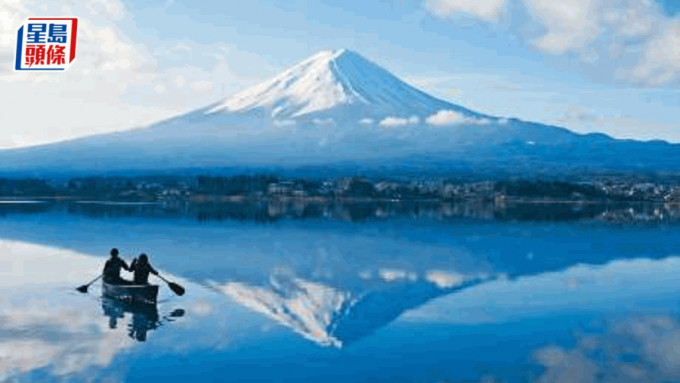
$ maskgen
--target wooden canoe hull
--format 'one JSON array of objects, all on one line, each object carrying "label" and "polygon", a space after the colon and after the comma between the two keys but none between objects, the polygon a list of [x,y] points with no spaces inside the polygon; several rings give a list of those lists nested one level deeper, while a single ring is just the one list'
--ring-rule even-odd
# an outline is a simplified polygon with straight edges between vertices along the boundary
[{"label": "wooden canoe hull", "polygon": [[106,297],[120,300],[128,303],[147,304],[156,304],[159,286],[155,285],[115,285],[104,282],[102,285],[102,294]]}]

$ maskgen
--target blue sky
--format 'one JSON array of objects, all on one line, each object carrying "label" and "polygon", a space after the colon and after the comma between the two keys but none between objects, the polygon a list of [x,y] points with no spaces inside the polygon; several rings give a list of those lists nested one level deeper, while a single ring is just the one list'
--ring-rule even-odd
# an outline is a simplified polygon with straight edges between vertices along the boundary
[{"label": "blue sky", "polygon": [[664,11],[668,14],[671,15],[675,15],[679,13],[680,13],[680,3],[676,0],[660,0],[659,2],[662,6]]},{"label": "blue sky", "polygon": [[[75,3],[65,0],[38,2],[11,0],[0,5],[0,16],[8,22],[0,23],[0,85],[7,90],[0,119],[0,147],[14,147],[142,126],[210,103],[271,76],[322,49],[351,48],[427,92],[481,112],[564,126],[578,132],[601,131],[617,137],[680,141],[680,2],[672,0],[547,0],[301,1],[263,1],[259,2],[152,0],[91,0]],[[27,16],[70,15],[80,17],[82,27],[76,64],[63,74],[14,73],[10,70],[16,29]],[[45,113],[31,113],[37,107]]]}]

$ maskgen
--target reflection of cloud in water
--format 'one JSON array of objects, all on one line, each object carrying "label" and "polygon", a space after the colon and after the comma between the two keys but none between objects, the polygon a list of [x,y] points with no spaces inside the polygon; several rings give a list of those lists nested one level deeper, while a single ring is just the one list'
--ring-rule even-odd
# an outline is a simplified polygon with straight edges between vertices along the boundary
[{"label": "reflection of cloud in water", "polygon": [[427,280],[441,288],[448,288],[457,287],[474,280],[483,280],[488,279],[488,275],[485,273],[481,273],[477,275],[465,275],[455,271],[434,270],[427,272],[426,277]]},{"label": "reflection of cloud in water", "polygon": [[211,314],[214,310],[213,305],[209,302],[205,300],[199,300],[190,305],[190,310],[193,316],[200,317],[205,317]]},{"label": "reflection of cloud in water", "polygon": [[100,272],[102,260],[72,251],[13,241],[0,240],[0,250],[4,263],[9,267],[0,267],[0,381],[10,381],[20,375],[42,369],[59,380],[69,375],[86,372],[89,368],[103,368],[109,365],[121,351],[129,349],[136,343],[125,330],[125,325],[132,320],[129,313],[121,323],[119,331],[110,331],[106,317],[102,314],[102,304],[92,298],[99,294],[99,286],[90,287],[90,294],[76,293],[75,287],[96,276]]},{"label": "reflection of cloud in water", "polygon": [[630,336],[637,340],[641,347],[641,353],[644,358],[654,364],[663,377],[673,378],[675,380],[680,379],[680,324],[677,319],[666,316],[655,316],[633,321],[628,321],[619,326],[616,333]]},{"label": "reflection of cloud in water", "polygon": [[[0,380],[4,381],[12,376],[47,367],[55,376],[63,376],[82,371],[89,367],[107,367],[117,354],[124,349],[131,347],[133,342],[124,332],[108,331],[106,320],[92,321],[93,316],[101,318],[101,313],[81,308],[73,307],[59,299],[32,299],[23,294],[21,302],[4,301],[0,307],[0,334],[3,340],[0,344]],[[93,309],[98,309],[93,305],[88,305]],[[46,289],[52,287],[47,284]]]},{"label": "reflection of cloud in water", "polygon": [[542,383],[600,382],[605,383],[650,382],[668,382],[680,380],[680,325],[678,318],[662,315],[654,316],[632,317],[610,325],[605,333],[594,335],[582,335],[575,347],[568,349],[554,345],[546,346],[534,352],[534,359],[545,369],[537,382]]},{"label": "reflection of cloud in water", "polygon": [[105,320],[93,321],[93,317],[102,319],[99,309],[90,299],[87,307],[78,306],[76,293],[65,294],[66,288],[83,282],[83,275],[90,276],[99,266],[99,260],[71,251],[11,241],[0,241],[0,249],[6,264],[12,266],[0,268],[0,295],[6,298],[0,300],[0,378],[3,382],[12,376],[47,367],[56,376],[69,375],[93,366],[106,367],[120,351],[131,346],[131,341],[125,333],[108,331]]},{"label": "reflection of cloud in water", "polygon": [[598,369],[595,363],[588,359],[582,352],[573,350],[569,351],[556,346],[551,346],[539,350],[535,355],[537,362],[545,368],[545,372],[537,381],[541,383],[588,383],[597,381]]},{"label": "reflection of cloud in water", "polygon": [[28,284],[68,283],[73,284],[82,284],[85,276],[94,278],[100,271],[102,266],[101,261],[92,257],[66,249],[59,249],[16,241],[0,240],[0,251],[2,258],[0,265],[0,288],[16,286],[24,286]]},{"label": "reflection of cloud in water", "polygon": [[[611,261],[604,265],[576,265],[559,272],[550,272],[507,279],[502,273],[483,283],[461,291],[450,297],[442,297],[407,313],[404,317],[411,321],[474,324],[493,322],[499,323],[524,318],[543,315],[547,312],[561,313],[594,309],[601,311],[615,311],[623,309],[636,310],[635,303],[638,298],[660,296],[677,284],[677,275],[680,270],[680,257],[669,257],[661,260],[641,259]],[[456,282],[455,273],[446,278],[436,274],[440,282]]]},{"label": "reflection of cloud in water", "polygon": [[377,272],[380,278],[387,282],[390,282],[402,280],[406,280],[415,281],[417,278],[416,274],[412,272],[408,272],[403,270],[393,269],[381,269]]}]

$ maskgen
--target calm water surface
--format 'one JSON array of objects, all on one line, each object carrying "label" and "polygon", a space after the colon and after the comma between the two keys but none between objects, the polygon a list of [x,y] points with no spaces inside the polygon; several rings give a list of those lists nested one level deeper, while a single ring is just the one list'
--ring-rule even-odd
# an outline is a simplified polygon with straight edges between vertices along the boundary
[{"label": "calm water surface", "polygon": [[[635,205],[517,205],[359,204],[345,205],[245,204],[164,206],[86,203],[0,203],[0,381],[19,382],[65,381],[70,382],[226,381],[245,382],[680,382],[680,214],[675,207]],[[118,247],[127,261],[141,252],[149,253],[153,265],[169,278],[187,287],[186,296],[176,297],[163,284],[157,307],[137,308],[102,298],[100,284],[93,285],[87,295],[73,289],[97,276],[111,247]]]}]

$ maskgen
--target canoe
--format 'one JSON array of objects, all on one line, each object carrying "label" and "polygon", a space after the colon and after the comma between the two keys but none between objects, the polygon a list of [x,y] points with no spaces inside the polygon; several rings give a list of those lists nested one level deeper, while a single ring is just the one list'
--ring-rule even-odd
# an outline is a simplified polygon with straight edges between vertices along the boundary
[{"label": "canoe", "polygon": [[129,303],[148,304],[156,304],[159,286],[146,284],[147,285],[116,285],[103,282],[102,287],[103,296],[116,299]]}]

